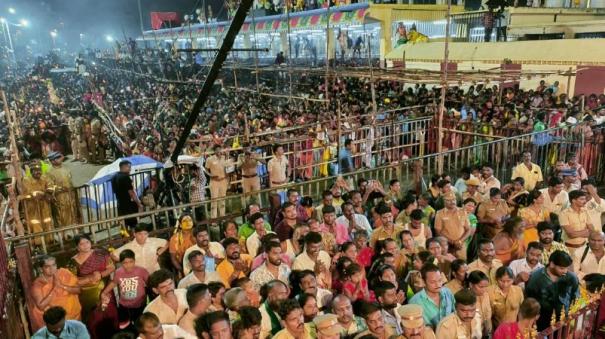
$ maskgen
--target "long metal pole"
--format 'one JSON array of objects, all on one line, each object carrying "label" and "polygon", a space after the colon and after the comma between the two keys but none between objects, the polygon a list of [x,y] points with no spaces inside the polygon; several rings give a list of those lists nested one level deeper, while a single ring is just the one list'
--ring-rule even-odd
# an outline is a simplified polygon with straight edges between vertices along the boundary
[{"label": "long metal pole", "polygon": [[5,20],[4,23],[6,27],[9,44],[9,46],[11,50],[13,61],[13,63],[16,63],[15,51],[13,45],[10,31],[10,27],[8,21]]},{"label": "long metal pole", "polygon": [[438,143],[437,147],[438,155],[438,173],[443,173],[444,163],[444,158],[442,153],[443,141],[443,118],[445,107],[445,98],[447,90],[448,65],[449,55],[450,24],[451,16],[451,0],[448,0],[447,4],[446,23],[445,41],[444,48],[444,69],[442,73],[442,81],[441,94],[438,117]]},{"label": "long metal pole", "polygon": [[325,86],[325,94],[326,104],[328,108],[329,106],[329,76],[328,78],[329,71],[329,67],[330,57],[329,52],[331,35],[330,32],[330,7],[328,2],[327,12],[326,27],[326,63]]},{"label": "long metal pole", "polygon": [[171,156],[171,161],[176,164],[180,153],[190,135],[190,132],[196,121],[203,105],[206,101],[218,76],[224,62],[229,52],[233,46],[235,39],[241,28],[245,20],[248,11],[251,7],[253,0],[242,0],[238,9],[232,21],[228,31],[223,41],[219,51],[205,80],[202,88],[187,120],[183,131]]},{"label": "long metal pole", "polygon": [[138,10],[139,14],[140,26],[141,33],[143,36],[144,31],[143,20],[142,9],[141,4],[141,0],[137,0]]}]

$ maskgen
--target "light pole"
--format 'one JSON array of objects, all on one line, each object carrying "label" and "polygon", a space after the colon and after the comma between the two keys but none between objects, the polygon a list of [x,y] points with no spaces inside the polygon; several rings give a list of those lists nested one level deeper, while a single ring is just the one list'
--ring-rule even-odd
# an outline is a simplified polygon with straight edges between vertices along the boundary
[{"label": "light pole", "polygon": [[56,29],[52,31],[51,30],[50,35],[52,39],[52,45],[54,51],[55,48],[55,41],[58,34],[56,30]]},{"label": "light pole", "polygon": [[0,18],[0,21],[4,26],[6,30],[8,38],[9,46],[12,56],[13,62],[16,63],[16,59],[11,36],[9,22],[4,18]]}]

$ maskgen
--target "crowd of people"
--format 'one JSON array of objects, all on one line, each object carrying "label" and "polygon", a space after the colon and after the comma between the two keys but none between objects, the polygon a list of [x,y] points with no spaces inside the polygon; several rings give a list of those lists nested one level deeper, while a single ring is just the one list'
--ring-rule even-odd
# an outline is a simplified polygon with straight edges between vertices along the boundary
[{"label": "crowd of people", "polygon": [[575,156],[570,158],[552,173],[532,162],[532,153],[524,152],[522,161],[514,169],[510,183],[501,184],[489,166],[465,169],[455,181],[448,175],[435,176],[427,192],[404,191],[399,180],[391,180],[386,190],[373,180],[360,180],[352,189],[340,184],[325,192],[319,206],[302,205],[299,191],[288,189],[287,198],[275,216],[264,214],[258,204],[249,204],[242,224],[231,219],[223,224],[221,237],[212,240],[206,224],[196,224],[190,214],[182,214],[169,239],[149,236],[150,224],[135,223],[132,240],[111,251],[95,247],[87,234],[75,236],[76,253],[65,267],[58,268],[56,258],[47,255],[40,259],[41,274],[35,279],[31,293],[35,301],[34,338],[59,337],[98,338],[316,338],[531,338],[570,312],[576,303],[588,301],[581,298],[581,289],[598,290],[605,248],[602,215],[605,203]]},{"label": "crowd of people", "polygon": [[[501,184],[488,164],[432,177],[427,191],[405,190],[396,178],[384,183],[369,178],[351,182],[340,179],[316,202],[285,186],[293,180],[292,156],[287,157],[279,140],[308,135],[311,150],[321,135],[325,144],[341,143],[336,170],[326,176],[379,165],[371,156],[355,162],[352,155],[368,151],[354,145],[354,132],[344,132],[342,143],[331,133],[339,127],[333,115],[336,103],[271,99],[231,89],[224,85],[212,95],[195,127],[191,139],[209,138],[206,143],[191,143],[183,152],[203,158],[190,187],[190,201],[201,202],[209,191],[212,198],[226,195],[228,167],[235,166],[241,171],[244,192],[253,193],[261,188],[258,163],[264,161],[245,143],[240,157],[231,158],[236,135],[250,135],[249,144],[270,144],[272,154],[266,163],[267,177],[261,184],[285,194],[279,208],[266,213],[257,202],[249,203],[242,219],[224,221],[219,238],[211,236],[203,217],[215,218],[226,214],[224,202],[212,203],[209,217],[183,213],[167,238],[149,236],[150,225],[127,218],[133,238],[118,249],[95,248],[88,234],[74,236],[75,255],[64,265],[51,255],[39,258],[39,272],[29,292],[35,302],[30,311],[34,338],[300,338],[529,338],[569,312],[584,287],[590,287],[605,255],[602,215],[605,203],[578,157],[570,154],[551,168],[540,168],[527,150],[507,183]],[[62,153],[71,153],[74,160],[98,162],[140,153],[162,161],[170,155],[195,98],[195,84],[166,84],[100,60],[88,63],[86,74],[49,72],[56,61],[45,60],[28,75],[12,82],[10,88],[23,130],[21,150],[33,162],[25,176],[22,194],[38,200],[26,217],[34,232],[51,228],[53,207],[63,217],[60,227],[78,221],[69,193],[69,175],[62,167]],[[605,120],[605,95],[569,99],[557,86],[543,83],[536,90],[506,89],[499,100],[499,88],[481,85],[448,89],[446,100],[450,127],[485,131],[484,136],[506,128],[518,131],[540,131],[563,124],[584,121],[600,124]],[[405,87],[395,82],[378,82],[375,87],[380,110],[373,116],[369,81],[345,78],[336,80],[329,88],[330,97],[338,97],[349,129],[373,129],[375,121],[400,121],[414,116],[434,113],[440,90],[420,85]],[[143,207],[129,180],[130,164],[123,160],[114,181],[120,214],[130,214]],[[313,99],[323,98],[325,81],[306,75],[295,86]],[[447,135],[443,145],[451,149],[476,141]],[[325,121],[320,130],[296,129],[301,124]],[[384,111],[403,106],[423,106],[391,114]],[[36,163],[42,158],[52,161],[52,169]],[[266,131],[280,129],[286,132],[261,136]],[[56,191],[50,200],[48,189]],[[305,179],[317,177],[312,171]]]}]

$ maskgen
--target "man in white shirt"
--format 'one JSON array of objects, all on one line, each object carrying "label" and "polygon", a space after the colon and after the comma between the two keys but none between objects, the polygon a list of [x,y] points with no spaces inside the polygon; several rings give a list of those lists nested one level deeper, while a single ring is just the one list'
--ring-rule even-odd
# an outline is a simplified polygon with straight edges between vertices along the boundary
[{"label": "man in white shirt", "polygon": [[579,248],[574,252],[573,261],[574,272],[575,272],[579,280],[582,281],[586,275],[594,273],[605,274],[605,260],[602,259],[605,255],[605,234],[601,231],[592,231],[589,236],[587,245]]},{"label": "man in white shirt", "polygon": [[270,187],[275,187],[283,185],[288,182],[289,173],[289,165],[288,160],[286,156],[284,156],[284,151],[283,146],[279,145],[275,145],[273,149],[274,153],[274,157],[269,160],[267,167],[268,172],[269,176],[269,183]]},{"label": "man in white shirt", "polygon": [[147,236],[150,224],[140,223],[135,226],[134,233],[134,239],[126,244],[115,250],[111,254],[112,259],[116,262],[119,262],[119,256],[121,252],[127,249],[131,250],[134,252],[137,259],[137,265],[145,268],[150,275],[160,269],[158,261],[159,256],[168,249],[168,242],[164,239]]},{"label": "man in white shirt", "polygon": [[350,237],[353,238],[355,232],[362,231],[366,233],[369,238],[371,236],[372,230],[368,220],[365,215],[355,213],[353,204],[350,202],[345,202],[342,206],[343,215],[336,219],[336,223],[346,226],[348,229]]},{"label": "man in white shirt", "polygon": [[259,288],[270,281],[277,279],[287,284],[289,283],[289,276],[291,272],[290,268],[281,261],[282,250],[281,245],[275,241],[270,241],[265,244],[264,249],[267,257],[264,263],[254,270],[250,275],[250,280]]},{"label": "man in white shirt", "polygon": [[145,307],[144,312],[150,312],[156,315],[161,324],[177,324],[178,322],[188,309],[186,294],[187,290],[183,289],[175,289],[175,285],[172,273],[164,269],[160,269],[149,276],[149,285],[158,296]]},{"label": "man in white shirt", "polygon": [[196,250],[190,252],[187,257],[189,263],[191,267],[191,272],[178,282],[178,289],[187,289],[189,286],[197,284],[207,284],[211,282],[222,282],[221,278],[216,271],[206,271],[206,258],[200,251]]},{"label": "man in white shirt", "polygon": [[603,225],[602,215],[605,211],[605,199],[600,198],[594,185],[592,180],[582,180],[582,188],[587,194],[587,202],[585,206],[587,210],[592,224],[597,230],[601,230]]},{"label": "man in white shirt", "polygon": [[332,291],[322,288],[318,286],[317,278],[315,272],[308,270],[304,270],[299,273],[299,286],[302,292],[313,295],[316,297],[317,306],[321,312],[325,307],[330,306],[332,299]]},{"label": "man in white shirt", "polygon": [[568,193],[564,189],[563,183],[559,177],[553,176],[548,181],[548,187],[540,190],[544,198],[543,206],[550,212],[558,215],[563,209],[567,208],[569,202]]},{"label": "man in white shirt", "polygon": [[543,246],[538,242],[529,242],[526,252],[526,257],[521,259],[513,260],[509,265],[515,277],[515,283],[522,288],[524,288],[525,284],[528,280],[531,273],[536,270],[543,267],[543,264],[539,263],[543,252]]},{"label": "man in white shirt", "polygon": [[303,252],[296,257],[292,265],[292,270],[310,270],[318,274],[321,286],[327,287],[324,282],[331,281],[330,274],[331,257],[328,253],[320,249],[322,245],[322,238],[320,234],[316,232],[309,232],[305,237],[305,248]]},{"label": "man in white shirt", "polygon": [[248,219],[251,224],[255,230],[246,240],[246,246],[248,253],[252,258],[256,257],[259,252],[261,245],[261,240],[266,234],[275,232],[265,230],[265,226],[264,228],[265,220],[262,213],[258,212],[250,216]]},{"label": "man in white shirt", "polygon": [[156,315],[147,311],[141,315],[137,320],[135,325],[138,333],[137,339],[173,338],[195,339],[198,337],[190,334],[175,324],[162,324]]},{"label": "man in white shirt", "polygon": [[196,336],[195,327],[195,320],[203,314],[206,313],[212,302],[211,295],[206,284],[197,284],[187,289],[186,297],[189,307],[187,311],[180,319],[178,323],[179,327],[180,327],[191,335]]},{"label": "man in white shirt", "polygon": [[225,251],[223,247],[220,243],[216,242],[211,242],[209,237],[209,233],[206,227],[200,226],[195,228],[193,234],[196,239],[196,245],[189,247],[185,252],[183,258],[183,271],[186,276],[191,271],[191,267],[188,259],[188,255],[193,251],[197,250],[201,252],[207,257],[214,258],[214,267],[206,267],[206,271],[215,271],[216,266],[220,260],[224,259],[225,255]]}]

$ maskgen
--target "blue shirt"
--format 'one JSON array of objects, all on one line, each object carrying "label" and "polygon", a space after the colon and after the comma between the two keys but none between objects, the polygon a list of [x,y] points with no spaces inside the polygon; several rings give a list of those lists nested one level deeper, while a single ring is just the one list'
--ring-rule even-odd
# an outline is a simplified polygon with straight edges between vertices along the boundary
[{"label": "blue shirt", "polygon": [[48,331],[46,327],[44,327],[37,331],[31,338],[34,339],[73,339],[90,339],[90,336],[84,324],[79,321],[75,320],[66,320],[64,327],[62,331],[58,337]]},{"label": "blue shirt", "polygon": [[340,173],[348,173],[353,171],[354,169],[352,154],[350,150],[345,147],[346,148],[341,148],[340,152],[339,153],[339,159]]},{"label": "blue shirt", "polygon": [[435,328],[441,320],[451,313],[455,312],[455,301],[454,296],[448,288],[442,287],[440,291],[440,303],[439,308],[434,302],[426,293],[425,288],[411,298],[409,303],[420,305],[423,309],[423,317],[426,325]]}]

